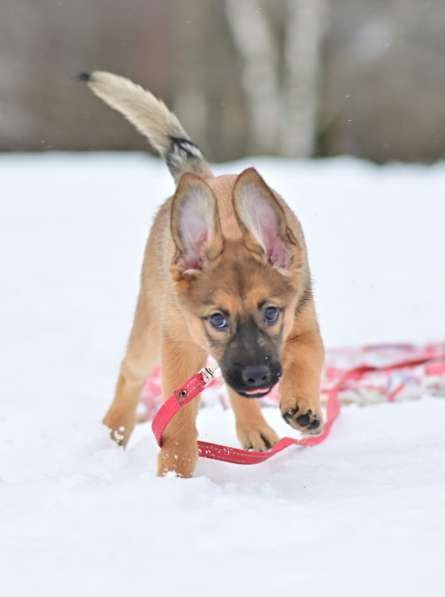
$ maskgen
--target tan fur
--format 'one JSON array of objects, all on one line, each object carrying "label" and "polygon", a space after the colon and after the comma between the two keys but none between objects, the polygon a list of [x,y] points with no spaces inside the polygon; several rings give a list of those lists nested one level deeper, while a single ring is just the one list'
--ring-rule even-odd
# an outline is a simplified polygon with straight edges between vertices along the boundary
[{"label": "tan fur", "polygon": [[[149,139],[151,143],[164,159],[166,157],[170,149],[169,136],[190,139],[174,114],[168,110],[164,103],[142,87],[123,77],[102,71],[96,71],[89,76],[88,86],[95,94],[111,107],[120,112],[145,136]],[[211,176],[211,172],[203,158],[188,164],[186,171],[193,171],[204,176]],[[183,171],[180,166],[174,174],[175,180],[179,180]]]},{"label": "tan fur", "polygon": [[[321,417],[319,394],[320,373],[324,355],[310,287],[310,277],[305,242],[299,222],[284,200],[271,190],[252,168],[238,175],[212,176],[208,167],[201,167],[199,178],[193,164],[190,170],[196,174],[183,174],[174,196],[164,203],[157,214],[147,242],[141,279],[141,288],[132,330],[117,382],[115,397],[103,421],[111,430],[113,439],[124,445],[128,442],[136,420],[136,408],[143,384],[155,365],[161,363],[163,394],[167,397],[190,376],[205,365],[208,354],[220,360],[229,335],[214,330],[203,318],[211,314],[213,310],[222,308],[239,317],[258,317],[258,303],[265,299],[282,308],[282,320],[266,331],[280,346],[283,374],[280,384],[280,407],[288,422],[296,428],[308,430],[299,424],[298,416]],[[239,194],[246,183],[269,195],[284,235],[292,252],[292,265],[287,272],[269,265],[254,235],[243,224],[242,215],[237,208],[240,200]],[[176,231],[177,214],[191,187],[197,188],[208,194],[209,205],[215,202],[216,210],[211,219],[211,233],[204,266],[200,272],[184,271],[181,259],[181,240]],[[159,457],[159,475],[172,471],[187,478],[193,474],[197,458],[197,432],[195,423],[199,400],[195,400],[172,421],[166,431]],[[265,450],[278,441],[278,437],[265,420],[257,401],[244,398],[229,388],[231,403],[235,412],[237,433],[243,447]],[[96,79],[94,90],[100,97],[103,85],[107,86],[106,101],[121,111],[127,87],[119,82],[116,90],[110,91],[116,82],[112,75],[95,73]],[[165,147],[166,128],[180,126],[165,107],[158,113],[157,126],[150,122],[148,135],[159,148]],[[153,106],[152,100],[143,89],[133,85],[130,92],[135,94],[130,103],[133,109],[137,98],[145,115]]]}]

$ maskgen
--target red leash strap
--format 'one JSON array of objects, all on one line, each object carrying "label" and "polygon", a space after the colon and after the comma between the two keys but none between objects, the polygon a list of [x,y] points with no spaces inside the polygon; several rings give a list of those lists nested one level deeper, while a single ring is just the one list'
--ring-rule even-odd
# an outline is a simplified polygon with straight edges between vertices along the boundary
[{"label": "red leash strap", "polygon": [[[348,370],[330,390],[328,394],[327,405],[327,417],[322,434],[315,436],[308,436],[301,439],[296,439],[288,437],[283,438],[269,450],[262,452],[240,449],[198,440],[199,456],[206,458],[239,464],[257,464],[268,459],[292,445],[305,446],[313,446],[321,443],[328,437],[333,424],[340,412],[339,392],[346,386],[348,381],[357,380],[369,373],[380,371],[384,372],[416,366],[434,361],[438,357],[422,356],[408,359],[383,367],[364,365]],[[202,392],[205,387],[215,378],[217,372],[206,367],[193,376],[170,397],[163,404],[153,419],[152,428],[158,443],[161,447],[163,432],[173,417],[187,404]]]},{"label": "red leash strap", "polygon": [[[338,385],[329,392],[327,404],[327,417],[322,434],[315,436],[310,436],[299,440],[288,437],[283,438],[269,450],[263,452],[240,449],[203,441],[198,441],[198,449],[200,457],[240,464],[256,464],[267,460],[291,445],[310,446],[316,445],[324,441],[329,434],[332,426],[340,411],[340,403],[337,396],[338,392]],[[170,396],[162,405],[152,421],[152,430],[160,447],[162,443],[162,436],[165,429],[174,416],[187,404],[200,394],[203,390],[215,377],[215,373],[206,367],[193,376]]]}]

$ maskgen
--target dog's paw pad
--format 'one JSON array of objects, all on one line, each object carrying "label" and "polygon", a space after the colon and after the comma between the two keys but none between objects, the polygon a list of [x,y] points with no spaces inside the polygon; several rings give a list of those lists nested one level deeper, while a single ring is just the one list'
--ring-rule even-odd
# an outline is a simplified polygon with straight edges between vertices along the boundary
[{"label": "dog's paw pad", "polygon": [[283,414],[283,417],[288,424],[297,429],[305,433],[315,435],[321,433],[323,426],[323,421],[321,415],[318,414],[309,409],[305,412],[298,414],[300,410],[298,406],[286,410]]}]

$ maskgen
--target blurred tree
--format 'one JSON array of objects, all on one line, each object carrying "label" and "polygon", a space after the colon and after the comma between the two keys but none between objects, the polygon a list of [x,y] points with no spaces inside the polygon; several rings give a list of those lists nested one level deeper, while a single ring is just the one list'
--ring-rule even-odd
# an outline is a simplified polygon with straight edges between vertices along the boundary
[{"label": "blurred tree", "polygon": [[281,100],[278,69],[279,49],[270,27],[268,16],[261,8],[256,0],[225,0],[226,14],[235,45],[239,52],[242,64],[242,84],[248,104],[249,127],[246,132],[249,136],[249,150],[256,152],[274,153],[279,143],[278,125]]},{"label": "blurred tree", "polygon": [[286,29],[284,55],[284,105],[281,134],[281,152],[285,155],[293,157],[307,157],[313,155],[316,149],[316,142],[318,130],[318,120],[320,89],[320,85],[322,74],[321,54],[327,18],[327,5],[326,0],[286,0],[286,10],[285,17]]},{"label": "blurred tree", "polygon": [[177,3],[177,21],[183,25],[178,26],[177,57],[175,74],[176,84],[175,96],[173,100],[173,109],[181,118],[195,140],[202,146],[205,140],[209,115],[208,98],[206,92],[206,80],[205,63],[202,58],[206,51],[204,35],[196,35],[196,31],[203,32],[209,19],[208,6],[202,3],[186,1]]},{"label": "blurred tree", "polygon": [[391,160],[430,162],[445,157],[445,103],[442,98],[445,87],[445,2],[441,0],[337,0],[331,16],[324,49],[324,75],[321,97],[321,113],[319,154],[324,155],[351,154],[381,163]]},{"label": "blurred tree", "polygon": [[146,143],[119,116],[103,106],[74,79],[77,73],[95,68],[110,69],[144,81],[154,91],[170,98],[168,91],[171,87],[172,39],[168,25],[171,19],[170,4],[157,0],[133,0],[125,5],[107,0],[38,0],[2,0],[0,24],[0,62],[3,82],[0,88],[0,148],[6,150],[70,149],[106,149],[147,148]]},{"label": "blurred tree", "polygon": [[106,69],[129,76],[165,99],[177,112],[186,127],[211,160],[235,159],[247,153],[297,156],[350,154],[380,162],[389,160],[432,161],[445,155],[445,68],[445,0],[265,0],[132,0],[126,4],[104,0],[2,0],[0,8],[0,150],[93,149],[148,149],[146,142],[118,115],[110,111],[72,78],[77,72],[97,68]]}]

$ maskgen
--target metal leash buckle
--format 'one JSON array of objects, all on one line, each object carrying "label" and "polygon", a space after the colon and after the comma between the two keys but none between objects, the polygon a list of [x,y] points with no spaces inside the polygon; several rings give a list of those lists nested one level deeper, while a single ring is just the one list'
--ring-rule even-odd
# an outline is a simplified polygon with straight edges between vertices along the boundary
[{"label": "metal leash buckle", "polygon": [[219,367],[217,367],[213,370],[208,367],[204,367],[206,368],[202,368],[199,372],[201,375],[205,384],[206,385],[207,385],[218,375],[220,371]]}]

